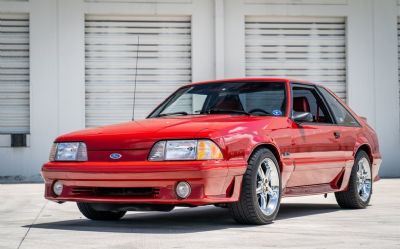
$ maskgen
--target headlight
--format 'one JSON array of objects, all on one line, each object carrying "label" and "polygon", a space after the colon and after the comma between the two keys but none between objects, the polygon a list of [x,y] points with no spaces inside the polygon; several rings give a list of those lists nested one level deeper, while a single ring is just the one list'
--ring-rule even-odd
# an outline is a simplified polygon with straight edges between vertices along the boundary
[{"label": "headlight", "polygon": [[200,140],[178,140],[160,141],[155,144],[152,149],[149,155],[148,159],[151,161],[178,160],[216,160],[223,159],[223,156],[218,146],[210,140],[202,139]]},{"label": "headlight", "polygon": [[88,160],[87,153],[87,148],[85,143],[79,142],[67,142],[65,143],[54,143],[51,150],[50,155],[50,161],[86,161]]}]

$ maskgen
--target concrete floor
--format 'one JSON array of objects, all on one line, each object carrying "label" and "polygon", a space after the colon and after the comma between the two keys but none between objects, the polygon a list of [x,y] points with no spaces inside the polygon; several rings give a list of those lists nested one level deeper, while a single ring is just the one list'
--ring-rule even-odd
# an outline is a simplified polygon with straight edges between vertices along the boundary
[{"label": "concrete floor", "polygon": [[298,248],[400,248],[400,179],[386,179],[376,183],[371,206],[364,210],[342,210],[338,207],[332,194],[326,199],[321,196],[316,196],[284,199],[277,219],[273,224],[262,226],[244,226],[236,224],[230,217],[227,210],[211,206],[196,208],[179,208],[170,213],[148,212],[130,212],[120,222],[96,222],[85,219],[79,212],[74,203],[57,204],[43,200],[43,184],[0,184],[0,248],[112,248],[259,248],[263,247]]}]

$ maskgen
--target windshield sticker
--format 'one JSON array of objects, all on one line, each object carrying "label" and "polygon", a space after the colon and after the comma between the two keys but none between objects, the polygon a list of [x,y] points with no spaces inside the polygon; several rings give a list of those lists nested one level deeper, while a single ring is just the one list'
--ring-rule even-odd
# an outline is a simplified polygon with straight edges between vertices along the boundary
[{"label": "windshield sticker", "polygon": [[273,110],[272,113],[272,115],[277,116],[282,116],[282,111],[280,110]]}]

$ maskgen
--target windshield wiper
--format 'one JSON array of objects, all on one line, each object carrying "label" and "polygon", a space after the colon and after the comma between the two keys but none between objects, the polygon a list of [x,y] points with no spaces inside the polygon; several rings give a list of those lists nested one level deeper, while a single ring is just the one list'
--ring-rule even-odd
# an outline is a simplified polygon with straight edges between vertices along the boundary
[{"label": "windshield wiper", "polygon": [[183,112],[177,112],[167,113],[159,114],[158,117],[168,116],[177,115],[188,115],[188,113],[186,112],[181,111]]},{"label": "windshield wiper", "polygon": [[207,113],[209,114],[218,113],[230,113],[246,115],[251,115],[251,114],[245,111],[239,110],[226,109],[212,108],[213,109],[209,109]]}]

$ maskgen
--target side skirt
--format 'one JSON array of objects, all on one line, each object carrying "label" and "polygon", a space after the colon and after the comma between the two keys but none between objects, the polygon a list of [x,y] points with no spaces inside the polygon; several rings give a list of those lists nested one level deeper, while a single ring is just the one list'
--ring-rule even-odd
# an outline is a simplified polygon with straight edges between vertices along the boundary
[{"label": "side skirt", "polygon": [[333,189],[330,183],[325,183],[327,184],[320,184],[312,185],[300,186],[285,188],[283,195],[285,197],[297,196],[312,195],[328,193],[335,192],[339,190],[340,189],[334,188]]}]

